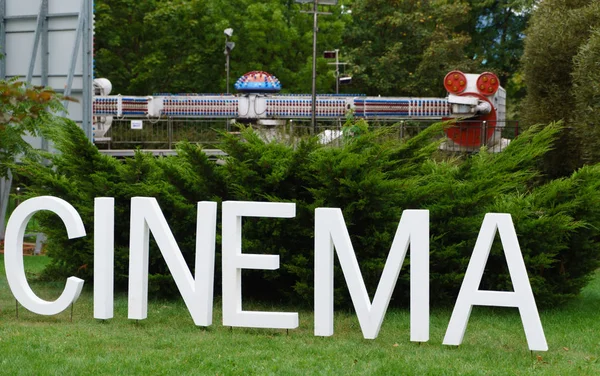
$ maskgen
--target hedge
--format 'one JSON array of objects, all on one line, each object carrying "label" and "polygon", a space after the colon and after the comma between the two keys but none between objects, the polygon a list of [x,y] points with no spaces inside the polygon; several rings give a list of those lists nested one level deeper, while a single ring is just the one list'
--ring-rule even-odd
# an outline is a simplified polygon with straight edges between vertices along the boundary
[{"label": "hedge", "polygon": [[[446,154],[438,149],[442,124],[435,125],[407,140],[392,140],[382,131],[370,131],[366,123],[349,124],[362,132],[346,132],[339,146],[321,145],[316,138],[284,142],[265,142],[257,131],[247,127],[238,135],[224,134],[220,148],[228,154],[223,163],[211,162],[200,146],[184,143],[178,145],[178,155],[156,158],[140,151],[132,158],[117,160],[100,154],[74,124],[56,130],[52,140],[61,154],[45,156],[51,161],[49,166],[27,159],[14,168],[17,175],[29,182],[28,196],[51,195],[66,199],[80,212],[89,236],[79,240],[67,241],[63,225],[51,215],[40,215],[40,222],[49,239],[48,254],[53,260],[45,273],[51,277],[77,276],[91,282],[93,273],[93,198],[98,197],[116,197],[115,281],[118,288],[125,289],[127,284],[130,198],[136,196],[156,197],[188,263],[194,265],[196,202],[206,200],[221,202],[225,200],[295,202],[297,215],[294,219],[243,219],[243,252],[280,255],[281,267],[275,271],[244,271],[244,299],[312,305],[313,293],[313,249],[314,209],[318,207],[338,207],[342,209],[369,293],[374,293],[402,212],[407,209],[428,209],[430,213],[430,286],[433,305],[451,303],[457,295],[484,216],[487,212],[503,212],[512,214],[530,279],[538,304],[545,306],[560,304],[577,295],[599,265],[600,165],[586,166],[567,178],[548,181],[539,173],[540,162],[561,128],[560,124],[530,128],[500,153],[491,153],[483,149],[471,155]],[[177,296],[177,291],[158,249],[152,243],[150,257],[150,291],[153,296]],[[500,242],[495,241],[481,288],[493,290],[512,289]],[[393,305],[407,305],[409,273],[404,265],[392,301]],[[336,266],[336,305],[351,305],[340,267]],[[215,291],[220,294],[220,227],[219,223]]]}]

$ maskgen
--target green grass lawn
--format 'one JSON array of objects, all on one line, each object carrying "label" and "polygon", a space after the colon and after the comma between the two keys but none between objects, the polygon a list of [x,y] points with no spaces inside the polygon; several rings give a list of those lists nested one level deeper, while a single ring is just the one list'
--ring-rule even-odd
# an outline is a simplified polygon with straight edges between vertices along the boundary
[{"label": "green grass lawn", "polygon": [[[424,375],[600,375],[600,272],[578,298],[563,308],[543,311],[541,317],[550,350],[532,354],[528,349],[517,309],[474,308],[463,344],[459,348],[441,345],[451,313],[451,309],[436,309],[432,311],[430,342],[419,344],[409,342],[409,315],[407,310],[392,310],[388,312],[377,340],[363,340],[354,312],[339,312],[336,317],[334,337],[313,337],[312,312],[300,311],[300,329],[288,331],[229,328],[221,325],[220,305],[216,301],[213,327],[199,328],[194,325],[182,301],[150,301],[148,319],[139,322],[127,320],[127,295],[119,295],[115,302],[115,318],[106,322],[93,319],[92,296],[89,285],[75,305],[72,323],[70,309],[54,317],[37,316],[20,307],[17,320],[15,303],[5,278],[3,259],[0,257],[0,375],[36,375],[51,374],[70,375],[97,374],[248,375],[252,374],[303,375],[309,374]],[[49,300],[57,298],[65,283],[32,282],[32,288],[42,297]],[[26,269],[31,280],[42,270],[48,259],[43,256],[25,257]],[[272,309],[294,311],[292,307]]]}]

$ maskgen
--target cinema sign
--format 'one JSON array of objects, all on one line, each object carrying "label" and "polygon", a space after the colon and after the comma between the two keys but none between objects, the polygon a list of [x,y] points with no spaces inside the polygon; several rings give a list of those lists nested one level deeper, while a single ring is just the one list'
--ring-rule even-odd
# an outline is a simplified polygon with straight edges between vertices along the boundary
[{"label": "cinema sign", "polygon": [[[425,342],[429,340],[429,210],[405,210],[402,215],[373,300],[369,298],[341,211],[336,208],[317,208],[315,212],[314,247],[314,335],[331,336],[334,332],[334,252],[336,252],[365,338],[374,339],[378,335],[405,257],[410,246],[410,341]],[[170,270],[195,324],[199,326],[208,326],[212,324],[217,202],[198,202],[197,209],[195,276],[189,269],[156,200],[152,198],[134,197],[131,201],[128,319],[141,320],[147,318],[149,236],[151,231]],[[444,345],[461,345],[472,307],[478,305],[518,308],[530,350],[547,351],[548,347],[510,214],[489,213],[485,216],[443,341]],[[242,269],[275,270],[279,268],[279,255],[242,254],[242,217],[295,218],[295,203],[240,202],[227,201],[222,204],[222,304],[223,326],[284,329],[298,328],[298,313],[246,311],[242,309]],[[18,302],[30,311],[42,315],[52,315],[62,312],[79,298],[84,281],[75,277],[68,278],[65,289],[57,300],[50,302],[37,297],[26,280],[22,255],[23,239],[27,223],[36,212],[44,210],[54,212],[64,222],[69,239],[86,236],[82,218],[69,203],[56,197],[44,196],[27,200],[15,209],[8,222],[5,241],[5,263],[7,279],[11,290]],[[94,217],[94,319],[109,319],[113,317],[114,234],[114,198],[96,198]],[[496,231],[501,239],[514,291],[482,291],[479,287]]]}]

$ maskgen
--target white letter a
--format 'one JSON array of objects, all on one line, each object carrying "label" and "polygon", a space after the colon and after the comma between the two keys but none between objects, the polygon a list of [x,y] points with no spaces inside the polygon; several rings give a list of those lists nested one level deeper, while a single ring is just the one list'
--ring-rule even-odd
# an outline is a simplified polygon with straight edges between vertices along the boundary
[{"label": "white letter a", "polygon": [[[443,344],[448,345],[461,345],[473,305],[509,307],[517,307],[519,310],[529,348],[536,351],[547,351],[548,347],[532,291],[514,227],[510,214],[488,213],[485,217],[456,302],[444,339]],[[500,291],[479,291],[479,287],[495,235],[498,230],[503,247],[514,292]]]}]

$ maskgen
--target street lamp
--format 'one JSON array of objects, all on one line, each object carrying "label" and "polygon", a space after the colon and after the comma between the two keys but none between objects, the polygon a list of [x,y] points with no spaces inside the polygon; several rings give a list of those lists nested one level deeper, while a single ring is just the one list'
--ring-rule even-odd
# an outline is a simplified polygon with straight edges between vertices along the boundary
[{"label": "street lamp", "polygon": [[226,37],[226,38],[224,54],[226,55],[226,93],[229,94],[229,90],[230,70],[230,52],[234,49],[235,45],[235,43],[234,42],[230,42],[229,39],[233,34],[233,30],[232,28],[228,28],[223,31]]},{"label": "street lamp", "polygon": [[318,5],[336,5],[338,0],[294,0],[298,3],[313,3],[313,11],[308,11],[304,12],[313,14],[313,48],[312,71],[312,92],[311,121],[314,133],[316,133],[316,72],[317,39],[318,27],[318,14],[332,14],[328,12],[318,12]]},{"label": "street lamp", "polygon": [[341,77],[340,78],[340,73],[339,66],[342,65],[347,65],[347,63],[339,61],[339,49],[335,49],[334,51],[325,51],[323,56],[327,59],[335,59],[335,63],[327,63],[330,65],[335,65],[336,67],[335,75],[336,79],[336,94],[339,94],[339,87],[340,83],[346,83],[344,82],[348,80],[345,77],[343,81]]}]

